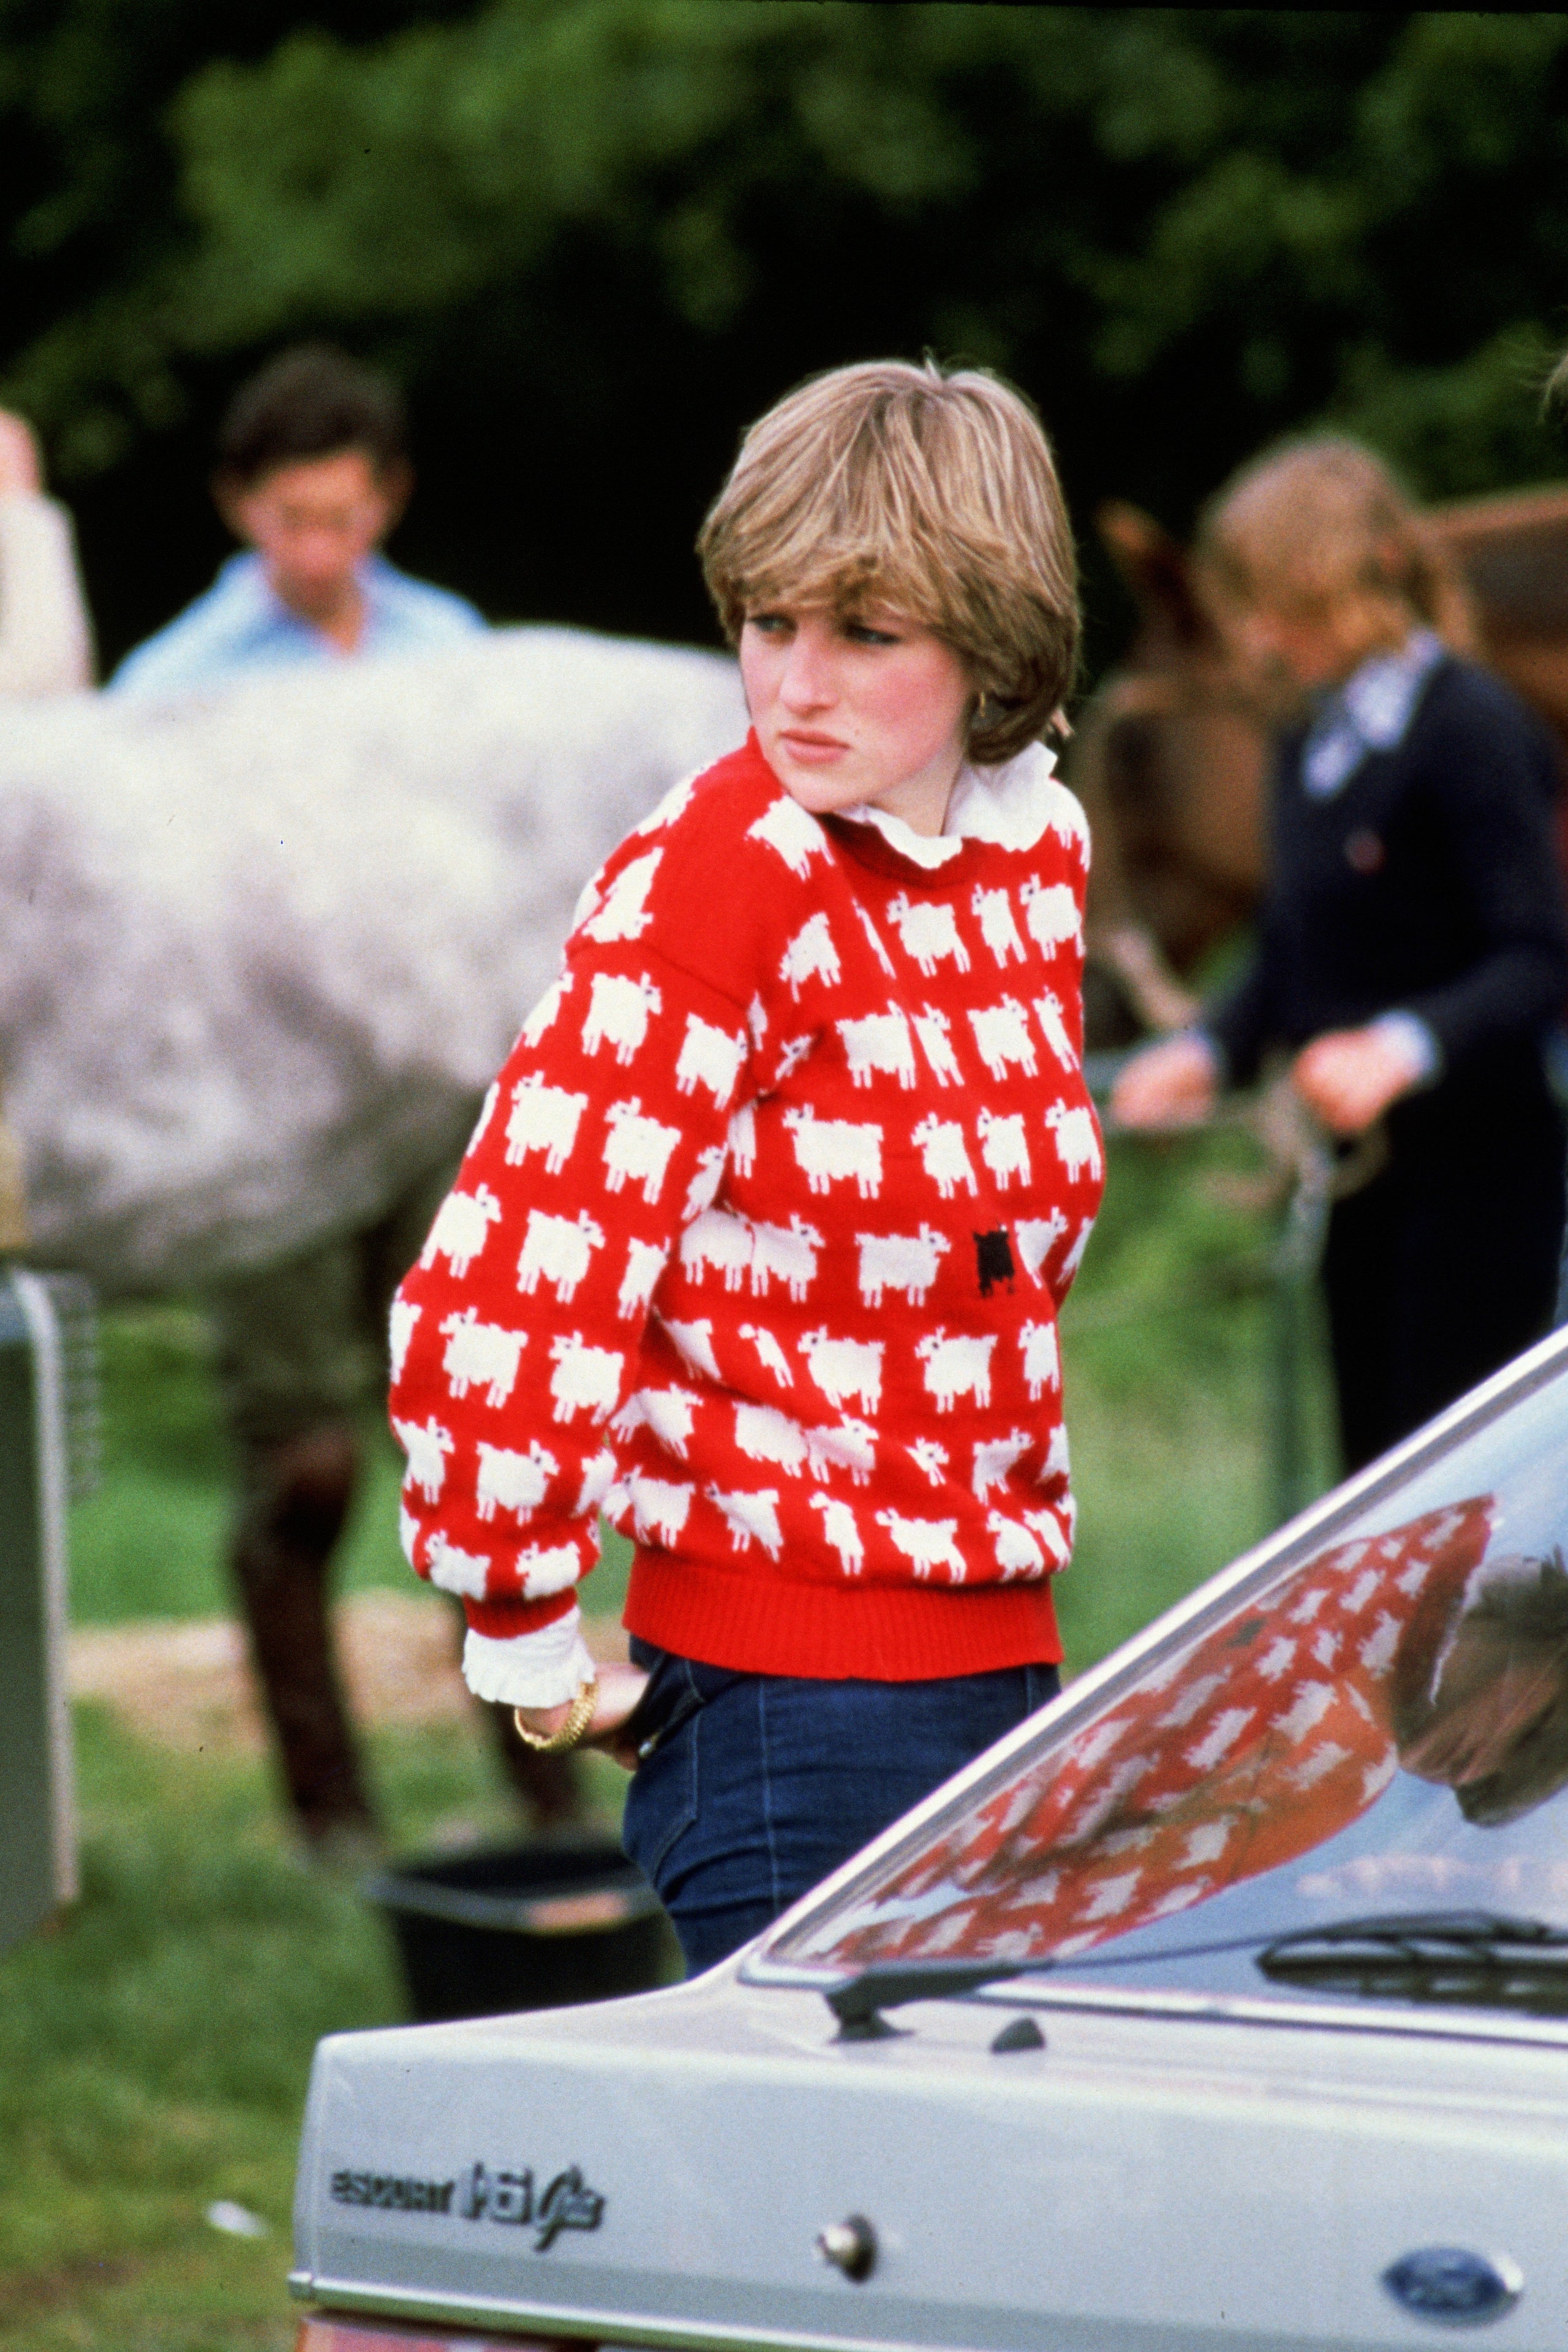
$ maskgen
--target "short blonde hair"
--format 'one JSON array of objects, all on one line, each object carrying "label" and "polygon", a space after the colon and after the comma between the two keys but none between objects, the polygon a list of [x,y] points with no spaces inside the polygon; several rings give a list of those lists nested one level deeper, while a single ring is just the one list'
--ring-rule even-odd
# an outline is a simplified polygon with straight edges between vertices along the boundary
[{"label": "short blonde hair", "polygon": [[1196,548],[1200,579],[1219,604],[1247,610],[1260,605],[1334,624],[1351,656],[1396,648],[1416,620],[1463,634],[1457,604],[1463,593],[1413,502],[1381,458],[1352,438],[1323,435],[1281,443],[1238,470],[1208,505],[1200,520]]},{"label": "short blonde hair", "polygon": [[1057,715],[1076,674],[1079,633],[1075,546],[1049,445],[1031,403],[987,370],[947,370],[930,359],[922,366],[890,361],[850,365],[806,381],[752,425],[697,541],[705,577],[730,642],[737,642],[747,612],[776,601],[850,612],[881,603],[940,636],[964,663],[976,691],[966,738],[969,755],[982,764],[1001,764],[1042,735]]}]

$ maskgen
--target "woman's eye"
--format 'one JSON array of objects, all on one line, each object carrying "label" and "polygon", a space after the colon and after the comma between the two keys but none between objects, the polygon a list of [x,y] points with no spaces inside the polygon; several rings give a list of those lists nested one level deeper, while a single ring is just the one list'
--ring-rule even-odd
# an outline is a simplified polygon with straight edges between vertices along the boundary
[{"label": "woman's eye", "polygon": [[844,625],[844,634],[852,642],[864,645],[885,646],[896,645],[900,640],[895,634],[863,622],[848,622]]},{"label": "woman's eye", "polygon": [[774,613],[764,613],[746,615],[745,625],[762,635],[771,636],[778,636],[786,633],[790,625],[787,615]]}]

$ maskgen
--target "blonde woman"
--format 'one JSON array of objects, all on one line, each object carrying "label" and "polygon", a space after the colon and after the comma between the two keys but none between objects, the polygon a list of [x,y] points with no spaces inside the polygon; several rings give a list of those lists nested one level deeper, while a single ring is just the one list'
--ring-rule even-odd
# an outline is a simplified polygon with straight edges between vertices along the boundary
[{"label": "blonde woman", "polygon": [[1127,1124],[1158,1126],[1202,1116],[1221,1085],[1247,1083],[1271,1048],[1287,1053],[1296,1090],[1334,1136],[1349,1140],[1384,1119],[1390,1150],[1383,1173],[1334,1208],[1324,1268],[1345,1462],[1352,1469],[1372,1459],[1542,1333],[1551,1320],[1563,1208],[1563,1129],[1542,1068],[1542,1036],[1568,997],[1568,947],[1554,834],[1557,759],[1544,730],[1499,678],[1448,652],[1429,625],[1439,591],[1418,518],[1378,458],[1352,441],[1321,437],[1286,446],[1242,470],[1212,504],[1200,531],[1200,572],[1237,655],[1282,719],[1274,778],[1270,879],[1251,971],[1195,1031],[1147,1051],[1125,1070],[1112,1108]]},{"label": "blonde woman", "polygon": [[[405,1538],[416,1568],[468,1599],[468,1679],[541,1747],[599,1739],[635,1765],[626,1839],[669,1908],[693,1969],[732,1951],[886,1823],[1054,1693],[1060,1651],[1049,1586],[1073,1539],[1056,1318],[1100,1200],[1101,1148],[1078,1062],[1086,829],[1043,741],[1072,678],[1079,630],[1071,536],[1047,441],[1028,404],[990,374],[890,362],[842,369],[795,391],[752,428],[699,542],[710,586],[739,658],[753,730],[743,747],[675,794],[624,843],[590,886],[556,985],[531,1017],[395,1314],[394,1423],[408,1451]],[[626,1612],[637,1667],[595,1675],[580,1634],[575,1587],[593,1561],[598,1507],[637,1541]]]}]

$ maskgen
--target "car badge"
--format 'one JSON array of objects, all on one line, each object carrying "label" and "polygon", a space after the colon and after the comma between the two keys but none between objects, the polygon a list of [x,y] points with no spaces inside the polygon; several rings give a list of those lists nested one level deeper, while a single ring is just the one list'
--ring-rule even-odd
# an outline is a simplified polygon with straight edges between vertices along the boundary
[{"label": "car badge", "polygon": [[1414,2316],[1441,2325],[1457,2326],[1479,2324],[1499,2318],[1514,2306],[1522,2292],[1523,2277],[1517,2265],[1505,2257],[1489,2258],[1462,2247],[1436,2246],[1415,2250],[1394,2262],[1382,2275],[1382,2283],[1393,2299]]}]

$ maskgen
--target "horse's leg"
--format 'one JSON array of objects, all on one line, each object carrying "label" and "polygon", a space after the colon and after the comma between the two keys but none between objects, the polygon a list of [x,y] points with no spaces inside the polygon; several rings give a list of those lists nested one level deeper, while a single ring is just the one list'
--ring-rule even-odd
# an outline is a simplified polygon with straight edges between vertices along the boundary
[{"label": "horse's leg", "polygon": [[331,1558],[353,1498],[356,1474],[355,1409],[374,1376],[374,1356],[359,1331],[359,1265],[353,1243],[338,1241],[210,1286],[204,1298],[215,1340],[216,1367],[238,1456],[240,1492],[229,1553],[231,1572],[248,1622],[252,1657],[279,1745],[285,1785],[299,1825],[313,1846],[352,1845],[374,1828],[374,1813],[337,1667],[328,1602]]},{"label": "horse's leg", "polygon": [[356,1476],[356,1442],[352,1425],[339,1421],[272,1443],[242,1440],[242,1500],[231,1543],[230,1566],[247,1619],[252,1657],[277,1738],[288,1795],[308,1840],[319,1846],[374,1832],[374,1817],[363,1776],[358,1748],[341,1686],[328,1609],[328,1585],[331,1556],[350,1507]]}]

